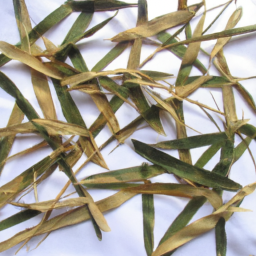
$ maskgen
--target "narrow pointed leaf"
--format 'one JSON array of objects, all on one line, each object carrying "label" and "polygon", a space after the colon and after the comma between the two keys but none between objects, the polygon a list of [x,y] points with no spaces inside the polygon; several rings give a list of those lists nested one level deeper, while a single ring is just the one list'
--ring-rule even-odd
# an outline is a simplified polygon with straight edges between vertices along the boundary
[{"label": "narrow pointed leaf", "polygon": [[[0,140],[0,176],[1,174],[3,169],[7,158],[9,154],[15,139],[15,135],[7,136],[8,137],[3,137],[0,135],[2,138]],[[24,117],[24,115],[23,113],[15,103],[11,115],[8,122],[7,127],[12,126],[16,124],[20,124],[22,121]]]},{"label": "narrow pointed leaf", "polygon": [[149,256],[152,254],[154,247],[154,226],[155,220],[154,201],[154,195],[144,194],[142,196],[142,201],[143,221],[143,227],[144,241],[144,245],[148,256]]},{"label": "narrow pointed leaf", "polygon": [[227,240],[225,228],[225,224],[226,222],[224,218],[220,218],[215,228],[216,246],[216,250],[217,256],[224,256],[226,255],[227,245]]},{"label": "narrow pointed leaf", "polygon": [[187,197],[191,197],[202,196],[206,197],[216,210],[222,206],[222,200],[220,196],[215,192],[208,189],[196,187],[192,187],[191,185],[180,184],[164,183],[154,183],[152,184],[146,184],[135,187],[133,187],[126,189],[128,191],[137,193],[148,194],[161,194],[173,196]]},{"label": "narrow pointed leaf", "polygon": [[[33,233],[36,227],[25,230],[17,234],[11,238],[7,240],[0,243],[0,252],[8,249],[16,245],[25,240],[33,235],[38,235],[44,234],[63,227],[73,225],[84,221],[90,219],[90,215],[88,210],[84,207],[79,207],[69,211],[55,217],[43,223],[40,227],[36,232],[36,234]],[[109,197],[104,199],[97,202],[96,203],[100,211],[104,212],[118,207],[137,194],[122,191],[115,194]]]},{"label": "narrow pointed leaf", "polygon": [[46,75],[57,79],[61,79],[63,76],[56,70],[47,68],[44,64],[39,61],[38,59],[14,46],[2,41],[0,41],[0,51],[7,56],[12,59],[20,61],[38,71]]},{"label": "narrow pointed leaf", "polygon": [[227,137],[225,132],[221,132],[223,133],[216,133],[193,136],[186,138],[168,141],[160,142],[156,144],[152,144],[150,145],[157,148],[168,149],[188,149],[200,147],[209,145],[217,143],[224,141]]},{"label": "narrow pointed leaf", "polygon": [[133,140],[134,147],[136,152],[150,161],[164,168],[170,173],[172,173],[182,178],[185,178],[191,181],[196,182],[203,185],[215,188],[219,188],[227,190],[236,191],[242,186],[227,178],[222,176],[191,165],[181,161],[173,157],[155,149],[145,144],[135,140]]},{"label": "narrow pointed leaf", "polygon": [[138,38],[148,37],[153,36],[164,30],[168,29],[181,24],[187,23],[194,15],[194,13],[187,11],[179,11],[175,12],[158,17],[148,22],[147,25],[142,25],[128,30],[120,33],[111,39],[111,41],[116,42],[131,40]]},{"label": "narrow pointed leaf", "polygon": [[143,165],[145,166],[140,166],[122,169],[94,175],[88,177],[80,182],[82,184],[97,184],[126,182],[137,181],[145,180],[156,176],[162,174],[166,172],[163,168],[156,165],[147,166],[149,165]]}]

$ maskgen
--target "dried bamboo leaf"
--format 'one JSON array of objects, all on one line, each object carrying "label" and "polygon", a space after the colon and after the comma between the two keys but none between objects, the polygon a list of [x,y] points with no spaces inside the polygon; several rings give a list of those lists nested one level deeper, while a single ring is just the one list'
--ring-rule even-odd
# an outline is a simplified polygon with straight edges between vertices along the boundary
[{"label": "dried bamboo leaf", "polygon": [[[192,68],[192,65],[197,58],[200,48],[200,42],[195,42],[197,43],[190,43],[184,55],[178,75],[176,82],[176,86],[180,86],[184,85],[186,80],[189,75]],[[193,38],[194,38],[201,35],[203,30],[203,27],[205,19],[205,13],[206,15],[205,11],[202,17],[198,23],[194,31],[192,39]]]},{"label": "dried bamboo leaf", "polygon": [[[241,18],[242,16],[242,9],[241,7],[237,9],[236,9],[229,19],[227,24],[225,28],[225,30],[231,29],[235,27]],[[224,45],[228,43],[228,42],[231,38],[227,37],[226,38],[222,38],[218,39],[211,53],[210,60],[210,62],[219,51],[220,50],[224,47]]]},{"label": "dried bamboo leaf", "polygon": [[215,192],[205,188],[193,187],[190,185],[181,184],[163,183],[152,183],[154,184],[148,183],[150,184],[146,184],[134,187],[128,188],[125,190],[132,192],[146,194],[161,194],[173,196],[184,197],[189,197],[189,198],[197,196],[202,196],[206,197],[215,209],[221,208],[222,204],[222,200],[220,196]]},{"label": "dried bamboo leaf", "polygon": [[2,41],[0,41],[0,51],[7,56],[12,59],[20,61],[38,71],[46,75],[54,78],[59,79],[63,78],[63,77],[57,70],[48,68],[41,62],[38,59],[14,46]]},{"label": "dried bamboo leaf", "polygon": [[[10,151],[12,147],[13,143],[15,139],[15,135],[8,136],[3,138],[1,134],[2,139],[1,137],[0,142],[0,176],[1,174],[3,169],[7,158]],[[24,117],[24,115],[22,111],[19,108],[17,104],[14,105],[14,106],[8,122],[7,127],[15,125],[21,123]]]},{"label": "dried bamboo leaf", "polygon": [[72,76],[64,78],[61,82],[61,85],[64,86],[69,84],[71,86],[77,85],[77,84],[89,81],[100,76],[114,75],[117,74],[124,73],[128,73],[135,76],[140,78],[140,75],[146,77],[144,74],[137,70],[119,69],[111,71],[93,72],[85,72]]},{"label": "dried bamboo leaf", "polygon": [[170,13],[156,18],[150,21],[145,25],[141,25],[136,27],[120,33],[111,39],[111,41],[116,42],[126,41],[131,40],[138,38],[148,37],[153,36],[164,30],[174,27],[178,25],[186,23],[190,20],[191,20],[194,15],[194,13],[189,11],[178,11],[176,12]]},{"label": "dried bamboo leaf", "polygon": [[46,119],[57,119],[57,117],[54,105],[49,86],[47,79],[47,77],[43,74],[33,69],[31,69],[31,74],[33,87],[39,104]]},{"label": "dried bamboo leaf", "polygon": [[[63,227],[76,224],[84,221],[90,219],[90,215],[88,210],[84,207],[81,207],[74,209],[57,216],[49,220],[42,224],[35,234],[34,233],[35,227],[33,228],[27,229],[17,234],[11,238],[1,243],[0,244],[0,252],[1,252],[10,248],[31,237],[31,235],[37,235],[44,234]],[[118,207],[131,198],[137,194],[121,191],[109,197],[104,199],[97,202],[96,203],[100,211],[104,212]]]},{"label": "dried bamboo leaf", "polygon": [[74,124],[64,122],[56,120],[44,119],[33,119],[32,122],[36,123],[46,128],[47,131],[53,131],[52,133],[50,132],[50,134],[54,133],[64,135],[68,135],[72,134],[73,135],[77,135],[82,136],[89,137],[89,133],[87,129],[81,126]]},{"label": "dried bamboo leaf", "polygon": [[30,153],[31,153],[39,149],[48,145],[47,142],[43,141],[31,147],[20,152],[13,155],[12,155],[6,159],[6,161],[10,161],[9,160],[14,158],[18,156],[24,155]]},{"label": "dried bamboo leaf", "polygon": [[58,209],[68,207],[73,208],[71,207],[75,207],[82,206],[91,202],[89,198],[79,197],[81,198],[77,198],[67,199],[63,201],[53,204],[55,201],[56,200],[51,200],[34,203],[29,204],[23,203],[11,202],[10,204],[21,207],[42,212],[45,212],[52,209]]},{"label": "dried bamboo leaf", "polygon": [[205,135],[193,136],[181,139],[160,142],[156,144],[149,145],[157,148],[168,149],[190,149],[205,146],[214,144],[222,142],[226,139],[227,139],[227,136],[225,132],[219,132],[221,133],[203,134]]},{"label": "dried bamboo leaf", "polygon": [[186,84],[186,86],[177,86],[176,84],[175,90],[177,95],[181,97],[187,97],[193,92],[197,89],[203,84],[212,79],[212,76],[203,76],[201,77],[200,77],[191,83],[190,84]]},{"label": "dried bamboo leaf", "polygon": [[132,139],[135,149],[135,151],[139,154],[144,157],[148,160],[164,168],[170,173],[172,173],[182,178],[185,178],[193,182],[196,182],[203,185],[215,188],[219,188],[227,190],[236,191],[242,186],[229,179],[218,174],[210,172],[200,168],[193,166],[164,153],[153,148],[141,142]]},{"label": "dried bamboo leaf", "polygon": [[102,231],[108,232],[111,231],[110,227],[109,227],[107,222],[104,216],[98,206],[93,202],[94,203],[89,203],[88,206],[91,213],[96,222]]},{"label": "dried bamboo leaf", "polygon": [[34,126],[32,123],[28,122],[20,124],[10,126],[5,128],[1,128],[0,131],[0,136],[12,136],[17,134],[18,133],[22,133],[20,134],[27,133],[38,133],[38,131]]}]

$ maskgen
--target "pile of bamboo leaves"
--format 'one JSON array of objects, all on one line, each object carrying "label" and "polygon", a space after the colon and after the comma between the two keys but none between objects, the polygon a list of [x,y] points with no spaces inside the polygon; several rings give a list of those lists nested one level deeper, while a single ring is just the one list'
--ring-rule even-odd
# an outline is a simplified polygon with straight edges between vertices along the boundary
[{"label": "pile of bamboo leaves", "polygon": [[[145,254],[155,256],[170,255],[180,247],[195,238],[213,229],[216,235],[216,256],[226,256],[227,241],[225,224],[236,213],[249,211],[241,205],[244,198],[256,189],[256,182],[243,187],[229,177],[233,166],[247,150],[254,162],[253,153],[250,149],[250,143],[256,138],[256,127],[250,124],[248,119],[238,117],[236,110],[236,101],[233,90],[238,93],[255,113],[256,106],[253,98],[239,81],[250,78],[238,78],[230,71],[223,49],[233,36],[256,32],[256,25],[236,27],[242,16],[242,8],[237,7],[231,16],[227,18],[223,31],[212,33],[207,32],[218,20],[229,6],[236,3],[232,0],[218,7],[219,15],[206,27],[205,20],[208,13],[207,0],[188,7],[186,0],[170,1],[177,7],[177,11],[165,14],[151,20],[148,19],[147,0],[140,0],[134,4],[113,0],[67,1],[32,28],[30,17],[24,0],[12,0],[20,41],[15,45],[0,40],[0,90],[11,96],[15,101],[7,126],[0,128],[0,175],[4,173],[6,164],[13,161],[18,163],[47,147],[52,149],[50,154],[17,175],[15,171],[11,171],[12,178],[5,184],[0,187],[0,211],[10,204],[20,210],[15,214],[0,220],[0,232],[40,215],[40,222],[36,225],[16,234],[0,243],[0,253],[19,244],[18,251],[26,245],[35,236],[44,235],[39,245],[55,230],[87,221],[91,222],[98,240],[102,240],[102,232],[113,232],[105,217],[105,212],[116,209],[133,197],[142,196],[143,227]],[[110,39],[115,45],[91,70],[86,66],[86,57],[80,53],[81,41],[85,42],[107,26],[109,22],[118,18],[118,11],[124,8],[137,8],[137,23],[135,27],[121,32]],[[167,195],[171,203],[173,197],[189,199],[187,204],[165,231],[158,245],[154,244],[155,201],[157,197],[153,195]],[[140,155],[147,163],[109,171],[107,157],[103,157],[102,150],[114,141],[116,142],[114,151],[116,155],[123,145],[131,140],[134,155]],[[12,61],[17,61],[27,66],[30,71],[34,94],[41,109],[40,116],[24,94],[6,74],[5,69]],[[196,131],[191,124],[186,124],[184,102],[195,108],[216,126],[217,133],[205,133]],[[56,196],[47,201],[41,201],[36,188],[50,181],[51,176],[60,171],[67,175],[67,182]],[[181,60],[177,74],[153,70],[144,69],[144,65],[155,60],[164,51],[166,57],[173,54]],[[73,12],[80,13],[61,44],[57,46],[44,35],[51,29],[54,34],[54,27]],[[100,113],[91,125],[87,126],[82,112],[71,95],[73,91],[89,97]],[[191,99],[189,95],[205,87],[205,94],[218,87],[223,99],[223,109],[215,108]],[[132,139],[134,133],[139,129],[151,129],[156,134],[165,135],[167,130],[175,130],[176,138],[168,141],[161,135],[161,142],[146,145],[145,141]],[[39,143],[14,155],[10,154],[16,139],[24,134],[31,134],[41,139]],[[119,123],[117,111],[125,107],[138,114],[134,120],[128,116],[129,123],[123,127]],[[120,58],[129,49],[127,68],[109,69],[108,65]],[[195,221],[190,222],[199,209],[207,203],[212,205],[212,213]],[[111,195],[95,202],[90,193],[95,189],[116,191]],[[59,119],[50,88],[53,84],[65,121]],[[108,18],[93,26],[89,26],[95,12],[107,12]],[[103,168],[103,172],[88,176],[85,169],[90,162]],[[96,138],[107,125],[110,132],[104,143],[100,146],[95,142]],[[176,183],[154,182],[155,177],[167,174],[176,178]],[[192,160],[190,150],[207,146],[196,162]],[[201,47],[201,42],[215,39],[214,46],[209,53]],[[145,59],[141,58],[142,49],[149,45],[154,51]],[[215,156],[220,151],[218,162],[208,169],[203,169]],[[230,200],[223,202],[223,191],[231,191],[235,194]],[[24,202],[23,197],[30,192],[35,194],[33,203]],[[204,53],[210,60],[206,67],[197,57]],[[70,199],[66,191],[71,185],[75,192]],[[175,125],[163,125],[167,116]],[[76,174],[81,171],[87,177],[79,180]],[[178,150],[177,158],[171,155],[170,150]],[[192,67],[201,75],[191,76]],[[44,49],[36,43],[39,39],[43,41]],[[218,75],[211,75],[212,67],[218,71]],[[191,24],[196,18],[196,26],[192,31]],[[167,29],[172,29],[176,33],[168,34]],[[188,130],[198,135],[188,136]],[[238,137],[242,140],[240,144],[235,143]],[[57,209],[66,209],[60,215]],[[81,165],[81,159],[86,156],[86,160]],[[96,239],[91,235],[84,239]],[[185,40],[179,38],[184,32]],[[244,175],[251,170],[243,170]]]}]

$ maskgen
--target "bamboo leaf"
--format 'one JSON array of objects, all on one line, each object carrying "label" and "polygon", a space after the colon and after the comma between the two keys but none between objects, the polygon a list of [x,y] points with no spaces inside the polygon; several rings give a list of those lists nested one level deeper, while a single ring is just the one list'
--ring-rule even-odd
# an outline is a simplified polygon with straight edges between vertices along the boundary
[{"label": "bamboo leaf", "polygon": [[40,211],[30,210],[23,210],[25,211],[21,211],[5,219],[0,222],[0,231],[7,229],[16,225],[32,218],[40,214],[41,213]]},{"label": "bamboo leaf", "polygon": [[170,252],[175,249],[191,240],[200,235],[214,228],[222,217],[227,221],[232,215],[232,213],[225,212],[232,204],[240,202],[247,195],[251,193],[255,190],[255,183],[245,187],[240,191],[227,203],[212,214],[202,218],[185,227],[176,233],[160,245],[158,247],[153,253],[152,256],[164,255],[165,253]]},{"label": "bamboo leaf", "polygon": [[39,104],[46,119],[57,119],[57,117],[54,105],[49,86],[47,79],[47,77],[43,74],[33,69],[31,69],[31,74],[33,87]]},{"label": "bamboo leaf", "polygon": [[[25,230],[17,234],[11,238],[7,240],[0,243],[0,252],[8,249],[31,237],[32,233],[34,235],[38,235],[50,232],[57,229],[67,226],[76,224],[84,221],[90,219],[90,215],[88,210],[84,207],[81,207],[74,209],[57,216],[43,223],[40,227],[36,232],[36,234],[33,233],[36,227]],[[100,211],[104,212],[118,207],[131,198],[137,194],[126,192],[121,191],[109,197],[104,199],[97,202],[96,203]]]},{"label": "bamboo leaf", "polygon": [[145,25],[138,26],[136,27],[120,33],[111,39],[111,41],[116,42],[126,41],[131,40],[138,38],[148,37],[153,36],[164,30],[174,27],[178,25],[186,23],[194,16],[194,12],[184,11],[178,11],[176,12],[175,12],[158,17],[150,21]]},{"label": "bamboo leaf", "polygon": [[155,149],[145,144],[135,140],[133,140],[134,147],[136,152],[150,161],[164,168],[170,173],[172,173],[178,176],[203,185],[215,188],[219,188],[227,190],[236,191],[242,186],[227,178],[222,176],[191,165],[181,161],[173,157]]},{"label": "bamboo leaf", "polygon": [[220,218],[215,228],[216,246],[216,252],[218,256],[225,256],[226,254],[227,244],[227,240],[225,228],[225,224],[226,222],[224,218]]},{"label": "bamboo leaf", "polygon": [[73,124],[67,123],[61,121],[46,119],[33,119],[32,122],[36,123],[44,127],[48,130],[53,131],[53,133],[60,134],[70,135],[71,134],[82,136],[89,137],[89,133],[87,129],[81,126]]},{"label": "bamboo leaf", "polygon": [[[1,134],[2,139],[1,137],[0,142],[0,176],[1,174],[3,169],[7,158],[9,154],[15,139],[15,135],[8,136],[3,138]],[[8,122],[7,127],[15,125],[21,123],[24,117],[24,115],[23,113],[15,103],[11,115]]]},{"label": "bamboo leaf", "polygon": [[147,166],[149,165],[144,165],[140,166],[128,168],[112,171],[100,174],[92,175],[88,177],[81,181],[79,182],[82,184],[95,184],[114,183],[125,182],[138,181],[145,180],[156,176],[162,174],[166,172],[162,167],[155,165]]},{"label": "bamboo leaf", "polygon": [[[242,8],[239,8],[235,10],[235,11],[231,16],[228,21],[227,26],[226,24],[225,30],[231,29],[235,27],[241,18],[242,16]],[[231,38],[225,37],[227,38],[222,38],[218,39],[211,53],[210,60],[211,61],[218,52],[222,49],[224,45],[228,43],[228,42]]]},{"label": "bamboo leaf", "polygon": [[47,212],[48,210],[64,208],[65,207],[71,207],[69,208],[75,207],[82,206],[89,203],[90,201],[90,199],[82,197],[81,198],[77,198],[67,199],[58,203],[54,204],[55,200],[42,201],[42,202],[28,204],[24,203],[20,203],[12,202],[10,204],[21,207],[42,212]]},{"label": "bamboo leaf", "polygon": [[143,194],[142,197],[142,201],[143,221],[143,227],[144,241],[144,245],[148,256],[149,256],[152,254],[154,247],[154,225],[155,219],[154,202],[154,198],[153,194],[151,195]]},{"label": "bamboo leaf", "polygon": [[136,7],[138,5],[136,4],[132,4],[120,1],[114,1],[116,0],[110,1],[105,1],[101,0],[95,1],[72,1],[68,0],[66,3],[67,5],[71,7],[73,11],[80,12],[85,12],[104,11],[112,11],[124,8],[132,7]]},{"label": "bamboo leaf", "polygon": [[223,141],[228,138],[224,132],[221,133],[217,133],[207,134],[197,136],[193,136],[186,138],[168,141],[160,142],[156,144],[152,144],[150,145],[157,148],[168,149],[188,149],[200,147],[218,143]]},{"label": "bamboo leaf", "polygon": [[20,61],[38,71],[46,75],[57,79],[61,79],[63,77],[57,70],[48,68],[36,58],[29,54],[25,52],[14,46],[2,41],[0,41],[0,51],[8,57],[12,59]]},{"label": "bamboo leaf", "polygon": [[206,197],[215,209],[221,208],[222,204],[222,200],[220,196],[216,193],[215,192],[208,189],[196,187],[192,187],[191,185],[180,184],[164,183],[152,183],[154,184],[148,183],[150,184],[146,184],[134,187],[128,188],[125,190],[132,192],[146,194],[161,194],[175,196],[186,197],[190,197],[202,196]]}]

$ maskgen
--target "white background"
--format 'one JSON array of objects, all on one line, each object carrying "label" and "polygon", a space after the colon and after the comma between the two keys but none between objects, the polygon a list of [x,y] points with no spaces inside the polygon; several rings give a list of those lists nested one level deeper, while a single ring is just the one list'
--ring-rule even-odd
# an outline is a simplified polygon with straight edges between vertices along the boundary
[{"label": "white background", "polygon": [[[38,249],[32,250],[44,236],[33,238],[29,243],[30,251],[26,253],[26,247],[20,251],[18,255],[81,255],[96,256],[100,255],[113,256],[122,255],[129,256],[146,255],[143,239],[141,196],[138,195],[114,211],[104,214],[112,231],[108,233],[103,233],[103,240],[99,242],[94,233],[92,225],[89,221],[70,227],[55,231],[42,243]],[[227,256],[256,255],[256,192],[246,198],[241,206],[253,210],[249,213],[235,213],[226,226],[228,245]],[[79,47],[90,70],[115,44],[104,39],[110,38],[122,31],[136,26],[137,8],[119,10],[118,15],[101,30],[90,38],[80,42]],[[232,75],[240,77],[246,77],[256,75],[256,33],[245,36],[235,37],[225,46],[224,50]],[[155,248],[171,223],[182,210],[188,201],[187,199],[155,195]],[[102,151],[104,157],[110,170],[120,169],[142,164],[147,161],[135,153],[130,139],[109,155],[110,151],[115,147],[117,142],[112,143]],[[41,117],[43,116],[35,97],[30,79],[30,69],[22,63],[12,61],[0,69],[18,86],[25,96],[32,104]],[[19,37],[13,9],[12,1],[0,0],[0,40],[15,44],[19,41]],[[250,0],[244,1],[238,0],[236,6],[233,2],[207,33],[213,33],[223,30],[231,14],[238,6],[243,5],[243,16],[237,27],[256,24],[256,5]],[[46,148],[24,157],[15,159],[7,163],[0,178],[0,185],[4,184],[50,153],[52,149]],[[214,230],[190,242],[175,252],[175,256],[187,255],[194,256],[204,255],[215,256],[215,237]],[[203,133],[219,132],[216,128],[198,107],[184,102],[185,119],[186,124]],[[230,178],[244,186],[255,181],[255,169],[247,150],[239,161],[233,165]],[[167,137],[160,136],[149,128],[135,132],[131,137],[146,143],[155,143],[159,141],[175,139],[175,128],[174,121],[163,112],[162,119]],[[64,0],[26,0],[27,5],[33,25],[37,24],[50,13],[62,4]],[[39,201],[54,199],[58,193],[67,181],[67,177],[62,172],[56,171],[47,181],[38,186]],[[158,54],[144,69],[162,71],[177,75],[181,61],[169,52],[165,51]],[[88,127],[94,122],[99,112],[89,96],[78,92],[71,92],[72,96],[77,104]],[[79,13],[74,13],[44,35],[59,46]],[[157,0],[148,0],[149,19],[177,10],[177,1]],[[0,89],[0,108],[1,114],[0,127],[6,127],[14,103],[13,98]],[[32,146],[41,141],[41,137],[34,135],[18,135],[11,151],[11,155]],[[249,118],[251,124],[256,125],[255,115],[241,97],[238,91],[234,90],[238,118],[242,119],[242,110],[245,114],[244,118]],[[0,241],[4,241],[20,231],[39,223],[42,215],[34,218],[9,229],[0,232]],[[131,122],[139,114],[126,103],[116,114],[121,128]],[[199,89],[190,97],[215,108],[215,106],[208,89]],[[118,68],[126,68],[130,47],[116,60],[108,66],[106,70],[112,70]],[[95,165],[90,163],[77,175],[80,180],[89,175],[107,171]],[[89,28],[95,25],[114,14],[112,11],[103,13],[95,13]],[[21,210],[15,207],[7,205],[0,212],[0,221]],[[110,191],[89,190],[95,201],[116,193]],[[213,209],[207,202],[196,214],[192,221],[211,213]],[[57,98],[52,85],[49,80],[58,118],[65,121]],[[255,79],[241,82],[250,93],[256,98]],[[96,141],[99,146],[112,134],[106,127],[97,137]],[[176,182],[173,176],[165,174],[152,179],[153,182]],[[210,89],[222,110],[223,109],[221,89]],[[194,164],[207,147],[191,150]],[[221,8],[207,13],[205,28],[219,12]],[[219,159],[219,152],[204,168],[211,171]],[[143,47],[141,61],[154,51],[154,47]],[[204,49],[210,52],[215,41],[201,43]],[[4,256],[14,255],[19,245],[0,254]],[[207,9],[225,1],[211,1],[207,0]],[[34,202],[34,197],[32,193],[21,200],[28,203]],[[209,62],[208,58],[200,54],[199,58],[207,68]],[[235,194],[230,192],[224,192],[224,203]],[[223,125],[216,114],[212,112],[213,116],[223,131]],[[255,141],[249,145],[255,157]],[[188,136],[198,135],[194,131],[187,129]],[[191,23],[193,30],[199,19],[196,18]],[[86,158],[82,158],[74,169],[75,171]],[[178,153],[174,151],[167,151],[173,156],[178,157]],[[209,74],[219,75],[213,67]],[[75,191],[71,185],[65,194]],[[198,70],[192,69],[192,75],[200,74]],[[55,211],[55,215],[69,209]],[[236,145],[241,141],[236,136]],[[197,1],[188,1],[191,5]],[[39,39],[38,44],[43,47],[42,43]],[[185,37],[181,34],[180,39]],[[170,31],[172,34],[176,29]]]}]

